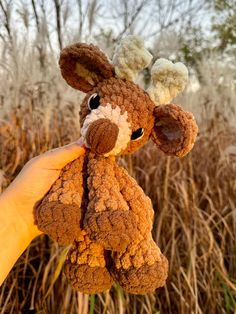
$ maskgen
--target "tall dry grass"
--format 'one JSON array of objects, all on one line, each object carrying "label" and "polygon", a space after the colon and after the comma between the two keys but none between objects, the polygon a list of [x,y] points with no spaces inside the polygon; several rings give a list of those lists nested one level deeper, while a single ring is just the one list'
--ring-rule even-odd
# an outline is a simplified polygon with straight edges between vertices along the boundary
[{"label": "tall dry grass", "polygon": [[[149,143],[136,154],[120,159],[121,164],[127,168],[151,198],[156,213],[153,231],[153,236],[170,262],[170,273],[166,286],[155,293],[144,296],[134,296],[124,293],[117,284],[107,293],[89,296],[73,291],[61,271],[67,248],[61,248],[46,236],[36,238],[19,260],[0,289],[0,313],[153,313],[234,313],[236,306],[236,210],[235,206],[236,184],[236,129],[231,127],[232,115],[226,116],[222,106],[222,116],[216,109],[214,114],[207,117],[202,113],[198,116],[200,132],[194,149],[187,157],[180,159],[167,157],[157,150],[153,144]],[[63,145],[77,138],[79,134],[78,112],[80,96],[69,97],[63,89],[52,84],[38,83],[24,88],[24,92],[17,105],[2,110],[0,125],[0,155],[1,185],[3,189],[12,181],[27,160],[53,147]],[[195,94],[184,95],[183,101],[190,100],[198,105],[197,111],[206,110],[207,105],[211,100],[211,111],[217,98],[209,99],[210,92],[206,94],[207,87],[205,84],[204,93],[200,90]],[[230,101],[227,106],[233,105]]]}]

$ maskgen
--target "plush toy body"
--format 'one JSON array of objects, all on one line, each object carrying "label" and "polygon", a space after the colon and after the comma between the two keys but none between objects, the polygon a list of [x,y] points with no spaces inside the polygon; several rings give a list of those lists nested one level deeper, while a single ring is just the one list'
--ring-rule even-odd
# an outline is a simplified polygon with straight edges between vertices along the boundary
[{"label": "plush toy body", "polygon": [[170,155],[183,156],[193,147],[197,132],[197,127],[192,114],[183,111],[179,105],[165,104],[183,90],[186,81],[186,68],[181,64],[174,64],[162,58],[154,64],[152,74],[152,84],[147,92],[131,81],[138,72],[150,62],[151,56],[144,48],[141,41],[133,36],[125,39],[117,50],[114,60],[114,67],[100,50],[93,45],[77,44],[65,48],[61,53],[60,62],[62,75],[71,86],[87,93],[80,109],[81,133],[84,143],[88,149],[86,155],[67,165],[63,170],[60,177],[36,209],[36,222],[39,228],[63,245],[73,244],[66,259],[65,272],[75,289],[85,293],[96,293],[109,289],[115,279],[128,293],[141,294],[153,291],[164,284],[168,273],[168,262],[152,238],[151,233],[154,213],[151,202],[137,183],[126,171],[116,163],[116,156],[134,152],[145,144],[151,137],[161,150]]}]

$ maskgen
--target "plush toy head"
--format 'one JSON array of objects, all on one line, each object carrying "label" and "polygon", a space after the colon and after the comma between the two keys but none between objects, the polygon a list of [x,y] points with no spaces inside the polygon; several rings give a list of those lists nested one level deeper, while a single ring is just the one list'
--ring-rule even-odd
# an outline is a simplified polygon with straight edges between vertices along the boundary
[{"label": "plush toy head", "polygon": [[184,111],[177,105],[169,104],[171,100],[179,94],[184,88],[188,78],[188,72],[185,66],[181,63],[174,64],[166,59],[158,59],[154,64],[151,70],[151,83],[146,92],[133,82],[139,72],[151,62],[152,56],[144,47],[142,42],[139,38],[132,36],[127,36],[116,50],[112,65],[101,50],[91,44],[74,44],[62,50],[59,62],[62,74],[69,85],[75,88],[87,93],[81,105],[80,115],[81,121],[81,135],[86,146],[95,154],[107,156],[131,153],[143,146],[151,137],[158,147],[167,154],[182,157],[190,151],[194,143],[197,132],[197,127],[192,114]]}]

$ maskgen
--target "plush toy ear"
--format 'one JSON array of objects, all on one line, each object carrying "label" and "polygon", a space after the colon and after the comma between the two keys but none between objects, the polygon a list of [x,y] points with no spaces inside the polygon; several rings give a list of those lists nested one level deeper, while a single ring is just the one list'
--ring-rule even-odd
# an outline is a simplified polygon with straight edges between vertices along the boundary
[{"label": "plush toy ear", "polygon": [[77,43],[62,49],[60,56],[59,63],[61,70],[62,75],[69,85],[84,92],[88,92],[101,81],[110,77],[114,76],[114,70],[113,66],[109,63],[108,59],[104,53],[100,49],[95,46],[91,44],[89,45],[81,43]]},{"label": "plush toy ear", "polygon": [[198,128],[194,118],[192,114],[183,110],[180,106],[173,104],[169,104],[167,105],[161,105],[156,107],[154,111],[155,119],[155,124],[151,136],[153,140],[162,151],[168,155],[176,156],[181,157],[185,156],[192,148],[196,139]]}]

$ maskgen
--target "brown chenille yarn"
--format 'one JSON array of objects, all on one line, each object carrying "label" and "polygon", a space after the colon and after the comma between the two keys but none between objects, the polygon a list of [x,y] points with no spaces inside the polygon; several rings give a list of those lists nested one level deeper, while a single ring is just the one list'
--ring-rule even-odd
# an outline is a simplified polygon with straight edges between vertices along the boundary
[{"label": "brown chenille yarn", "polygon": [[160,106],[156,107],[154,113],[158,118],[158,119],[155,123],[152,133],[152,139],[159,147],[163,151],[167,154],[176,156],[181,157],[183,156],[192,149],[198,130],[193,115],[190,113],[184,112],[179,105],[169,104],[171,105]]},{"label": "brown chenille yarn", "polygon": [[[107,119],[98,119],[91,124],[88,130],[87,137],[87,142],[91,149],[96,149],[99,154],[103,154],[107,153],[112,150],[115,145],[117,138],[119,130],[118,127]],[[99,145],[99,141],[100,137],[101,137],[105,138],[101,145]],[[110,136],[106,138],[106,132],[109,132]]]},{"label": "brown chenille yarn", "polygon": [[[80,107],[81,137],[87,149],[86,154],[65,166],[59,178],[54,184],[35,210],[35,222],[40,230],[46,233],[62,245],[71,245],[64,266],[65,274],[74,288],[83,293],[97,293],[110,289],[114,281],[118,282],[126,292],[137,294],[143,294],[151,292],[165,284],[168,272],[168,261],[152,238],[152,228],[154,213],[150,199],[126,170],[117,164],[115,156],[133,153],[139,149],[151,138],[164,153],[180,157],[184,156],[192,149],[197,133],[197,126],[192,114],[186,112],[179,106],[172,104],[157,106],[146,91],[128,79],[116,77],[113,66],[99,48],[93,45],[77,43],[62,50],[59,62],[62,74],[68,84],[75,88],[87,93]],[[139,64],[144,64],[142,57],[146,60],[149,55],[143,52],[140,41],[131,40],[131,55],[141,51],[140,56],[135,55],[133,68],[137,71]],[[125,50],[119,49],[123,53],[116,64],[124,66],[123,60],[130,43],[126,41]],[[183,83],[184,67],[172,65],[176,73],[180,67]],[[126,72],[133,78],[131,71]],[[165,89],[166,96],[169,90]]]},{"label": "brown chenille yarn", "polygon": [[81,104],[80,111],[80,122],[82,126],[86,117],[90,111],[87,103],[90,96],[94,93],[98,93],[100,97],[100,105],[105,107],[107,103],[111,103],[115,108],[115,105],[120,107],[121,112],[127,111],[128,119],[131,124],[133,130],[136,130],[141,125],[145,128],[144,135],[139,141],[130,141],[127,146],[120,154],[124,154],[131,153],[135,151],[145,144],[148,140],[152,129],[154,125],[154,120],[153,111],[155,107],[148,94],[131,81],[119,79],[113,77],[99,83],[85,98]]},{"label": "brown chenille yarn", "polygon": [[[114,71],[112,65],[110,65],[108,61],[106,56],[100,51],[101,50],[92,44],[88,45],[82,43],[78,43],[73,45],[66,47],[61,53],[59,64],[61,68],[61,72],[66,81],[70,85],[74,88],[87,92],[98,83],[101,79],[105,79],[113,76]],[[77,60],[81,60],[78,64],[80,65],[80,74],[76,70]],[[86,73],[91,73],[91,75],[88,79],[88,76],[84,77]]]}]

